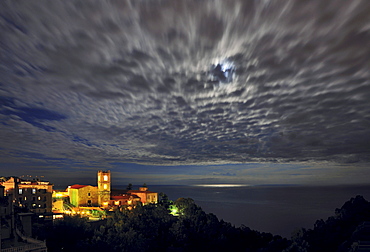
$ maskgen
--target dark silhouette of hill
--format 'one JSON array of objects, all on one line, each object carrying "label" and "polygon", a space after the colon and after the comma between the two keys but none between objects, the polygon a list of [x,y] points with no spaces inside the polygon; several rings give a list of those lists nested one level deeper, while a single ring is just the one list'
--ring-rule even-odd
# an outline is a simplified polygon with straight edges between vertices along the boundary
[{"label": "dark silhouette of hill", "polygon": [[292,244],[286,251],[295,252],[293,251],[322,252],[326,252],[335,251],[342,252],[352,250],[352,244],[360,240],[370,240],[370,236],[361,236],[368,230],[363,230],[362,225],[365,221],[370,221],[370,203],[361,196],[357,196],[348,201],[339,209],[335,209],[335,215],[329,218],[325,221],[321,219],[316,221],[313,229],[299,229],[292,237]]},{"label": "dark silhouette of hill", "polygon": [[180,198],[172,203],[164,194],[159,204],[139,206],[132,210],[122,209],[113,213],[106,221],[96,224],[88,223],[86,219],[75,217],[68,217],[49,226],[41,225],[35,225],[35,232],[39,239],[46,239],[49,251],[197,251],[246,251],[271,252],[280,251],[291,252],[350,251],[353,244],[360,240],[366,240],[368,236],[366,226],[360,224],[370,220],[370,203],[361,196],[349,199],[340,209],[335,209],[335,215],[325,221],[321,220],[316,221],[313,229],[301,229],[295,232],[290,241],[280,236],[256,231],[244,226],[236,227],[227,222],[220,220],[212,213],[206,213],[189,198]]}]

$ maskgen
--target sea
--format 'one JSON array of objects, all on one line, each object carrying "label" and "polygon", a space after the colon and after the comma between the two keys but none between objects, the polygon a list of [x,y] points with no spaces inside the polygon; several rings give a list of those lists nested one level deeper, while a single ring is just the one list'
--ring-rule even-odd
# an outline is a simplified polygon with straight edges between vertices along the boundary
[{"label": "sea", "polygon": [[335,209],[342,207],[345,202],[358,195],[362,195],[366,200],[370,201],[370,185],[336,186],[313,186],[271,185],[255,186],[233,185],[149,185],[148,188],[151,191],[166,193],[170,200],[175,200],[179,198],[192,198],[205,212],[215,214],[218,218],[230,223],[237,227],[244,225],[254,230],[262,232],[267,232],[284,237],[290,238],[293,232],[301,228],[313,228],[314,223],[320,219],[326,220],[329,217],[335,215]]}]

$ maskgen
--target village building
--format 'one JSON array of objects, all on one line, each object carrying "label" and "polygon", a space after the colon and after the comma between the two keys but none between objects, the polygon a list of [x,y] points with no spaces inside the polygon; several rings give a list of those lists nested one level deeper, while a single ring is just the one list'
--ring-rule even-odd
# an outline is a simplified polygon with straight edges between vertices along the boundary
[{"label": "village building", "polygon": [[4,186],[5,188],[4,194],[10,198],[13,206],[23,207],[28,208],[30,212],[39,214],[50,213],[52,212],[52,200],[53,186],[50,182],[37,180],[25,180],[15,177],[8,178],[4,178],[0,185]]},{"label": "village building", "polygon": [[70,201],[71,204],[75,206],[95,207],[99,206],[98,195],[98,189],[96,186],[84,185],[71,185],[73,186],[68,186],[67,190]]},{"label": "village building", "polygon": [[80,184],[70,185],[64,192],[58,191],[54,191],[53,196],[53,212],[61,214],[64,213],[77,214],[84,215],[93,213],[97,207],[108,210],[114,210],[124,206],[131,208],[138,204],[140,202],[143,204],[158,203],[158,193],[149,191],[146,187],[140,187],[139,190],[114,190],[114,194],[111,188],[111,175],[110,171],[103,171],[99,170],[97,174],[97,186],[87,185],[78,185]]},{"label": "village building", "polygon": [[158,193],[149,191],[147,187],[140,187],[139,190],[130,190],[126,193],[131,194],[140,197],[141,201],[144,205],[154,203],[154,204],[158,202]]},{"label": "village building", "polygon": [[108,204],[108,207],[111,209],[117,209],[122,206],[127,206],[128,208],[129,209],[133,209],[131,208],[139,203],[137,202],[141,202],[141,198],[139,196],[135,195],[125,194],[121,194],[123,195],[112,196]]},{"label": "village building", "polygon": [[111,195],[111,174],[109,170],[107,171],[98,171],[97,177],[98,187],[97,185],[98,191],[98,203],[100,206],[107,207],[107,204],[108,206]]},{"label": "village building", "polygon": [[69,200],[68,191],[60,191],[54,190],[52,196],[53,200],[52,209],[53,213],[57,213],[61,214],[65,211],[71,208],[72,206],[69,202]]},{"label": "village building", "polygon": [[5,252],[14,252],[18,251],[31,252],[46,252],[47,249],[45,241],[42,241],[31,238],[32,234],[32,226],[31,217],[35,214],[30,212],[26,213],[15,213],[13,209],[13,204],[12,198],[6,195],[6,187],[1,185],[0,186],[0,218],[1,222],[0,229],[0,251]]},{"label": "village building", "polygon": [[99,170],[97,174],[97,178],[98,186],[84,185],[75,184],[75,185],[68,186],[67,191],[69,198],[70,204],[76,207],[108,207],[110,199],[111,193],[111,178],[110,171],[103,171]]}]

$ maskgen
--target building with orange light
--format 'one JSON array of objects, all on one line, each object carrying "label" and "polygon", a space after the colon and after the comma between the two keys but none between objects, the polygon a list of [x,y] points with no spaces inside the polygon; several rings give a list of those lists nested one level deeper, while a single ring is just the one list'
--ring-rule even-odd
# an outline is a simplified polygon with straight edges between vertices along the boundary
[{"label": "building with orange light", "polygon": [[150,191],[149,192],[147,187],[140,187],[139,190],[130,190],[126,193],[140,197],[141,200],[140,200],[144,205],[154,203],[154,204],[158,202],[158,193]]},{"label": "building with orange light", "polygon": [[[77,184],[68,186],[65,192],[54,192],[53,197],[53,209],[54,213],[63,213],[80,214],[83,212],[85,214],[90,212],[86,208],[91,208],[90,211],[97,207],[112,210],[117,209],[123,206],[131,207],[132,208],[140,202],[143,204],[156,203],[158,202],[158,193],[154,192],[148,191],[146,187],[142,187],[137,190],[124,190],[117,194],[113,194],[111,188],[111,175],[110,171],[103,171],[99,170],[97,174],[97,186],[85,185],[81,185]],[[82,207],[85,211],[81,211]]]},{"label": "building with orange light", "polygon": [[109,169],[108,171],[98,171],[97,178],[98,186],[84,185],[75,184],[75,185],[68,186],[67,191],[69,198],[71,204],[75,207],[106,207],[109,205],[111,190],[111,177]]},{"label": "building with orange light", "polygon": [[111,174],[109,170],[107,171],[100,171],[102,170],[98,171],[97,177],[98,187],[97,185],[98,193],[98,204],[101,206],[106,206],[108,203],[110,199],[111,195]]},{"label": "building with orange light", "polygon": [[53,213],[62,213],[66,210],[68,210],[65,208],[65,204],[69,204],[69,198],[68,191],[55,191],[54,189],[52,196],[53,201],[52,208]]},{"label": "building with orange light", "polygon": [[95,207],[99,206],[98,195],[98,187],[94,186],[86,185],[70,185],[72,186],[68,186],[67,190],[70,201],[71,204],[77,207],[80,206],[91,207]]},{"label": "building with orange light", "polygon": [[25,180],[15,177],[11,177],[6,180],[0,183],[0,185],[5,186],[5,193],[11,200],[12,204],[16,206],[28,208],[30,212],[41,214],[42,213],[52,213],[52,198],[53,186],[50,182],[37,180]]},{"label": "building with orange light", "polygon": [[141,201],[140,197],[136,195],[127,194],[123,194],[121,195],[111,196],[111,198],[108,204],[108,207],[111,209],[117,209],[121,207],[122,206],[126,206],[130,209],[135,206]]},{"label": "building with orange light", "polygon": [[[0,185],[0,217],[1,221],[0,230],[0,251],[15,252],[25,251],[46,252],[47,250],[45,241],[42,241],[31,238],[32,234],[32,217],[35,213],[27,212],[18,213],[14,211],[13,206],[20,205],[19,201],[12,199],[17,199],[15,188],[31,191],[31,195],[41,195],[37,193],[32,194],[34,188],[39,188],[37,187],[19,186],[20,180],[14,177],[9,179],[5,178],[6,186]],[[36,210],[41,210],[41,207],[36,209]],[[41,188],[37,190],[45,190]],[[30,185],[28,182],[26,185]],[[44,189],[48,191],[48,188]],[[33,211],[38,213],[39,211]],[[28,209],[31,210],[35,210],[35,209]],[[21,195],[26,195],[22,193]]]}]

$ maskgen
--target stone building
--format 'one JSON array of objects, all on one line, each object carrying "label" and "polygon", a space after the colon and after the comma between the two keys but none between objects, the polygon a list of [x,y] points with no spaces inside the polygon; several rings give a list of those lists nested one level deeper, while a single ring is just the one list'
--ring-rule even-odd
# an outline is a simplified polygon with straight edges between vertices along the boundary
[{"label": "stone building", "polygon": [[108,204],[108,207],[111,209],[117,209],[121,207],[121,206],[125,206],[129,208],[130,209],[138,204],[141,200],[139,196],[135,195],[127,194],[122,194],[124,195],[119,195],[111,196],[111,198]]},{"label": "stone building", "polygon": [[9,177],[6,181],[0,182],[5,188],[5,194],[10,198],[13,205],[15,206],[24,207],[28,208],[30,212],[39,214],[44,213],[52,213],[52,199],[53,185],[49,182],[45,181],[33,180],[23,180],[19,178],[15,177]]},{"label": "stone building", "polygon": [[98,191],[98,187],[89,185],[71,185],[73,186],[68,186],[68,188],[67,189],[70,201],[71,204],[77,207],[79,206],[83,206],[87,207],[88,206],[92,207],[96,207],[100,205],[98,199],[99,194]]},{"label": "stone building", "polygon": [[126,193],[136,195],[139,197],[140,197],[141,201],[144,205],[147,204],[154,203],[154,204],[158,202],[158,193],[149,191],[147,187],[140,187],[139,190],[130,190]]},{"label": "stone building", "polygon": [[111,175],[109,170],[107,171],[103,171],[99,170],[97,176],[98,176],[97,180],[98,184],[98,202],[100,206],[102,206],[106,207],[109,203],[108,203],[110,199],[111,195]]},{"label": "stone building", "polygon": [[12,226],[11,219],[11,203],[8,198],[9,197],[5,196],[5,187],[0,185],[0,216],[1,220],[0,227],[0,235],[1,239],[5,239],[10,238],[11,232],[11,224]]},{"label": "stone building", "polygon": [[154,192],[148,191],[146,187],[140,187],[139,190],[124,190],[117,194],[112,193],[111,186],[111,175],[110,171],[104,171],[100,170],[97,174],[97,186],[75,184],[75,185],[68,186],[66,192],[54,192],[54,212],[63,212],[65,209],[65,196],[68,195],[70,205],[77,208],[82,207],[100,207],[106,209],[114,209],[123,206],[134,206],[139,202],[146,204],[158,202],[158,193]]},{"label": "stone building", "polygon": [[109,169],[108,171],[98,171],[97,178],[98,186],[84,185],[74,185],[68,186],[67,190],[70,201],[71,204],[76,207],[108,207],[110,201],[111,191],[111,177]]},{"label": "stone building", "polygon": [[[35,214],[30,212],[26,213],[15,213],[13,210],[13,202],[9,196],[4,196],[7,194],[5,186],[0,185],[0,217],[1,221],[0,230],[0,251],[5,252],[18,252],[22,251],[27,252],[47,252],[46,242],[41,241],[31,238],[32,234],[32,224],[31,217]],[[10,181],[17,181],[17,179],[13,179]],[[11,183],[7,183],[7,186],[11,185]]]}]

